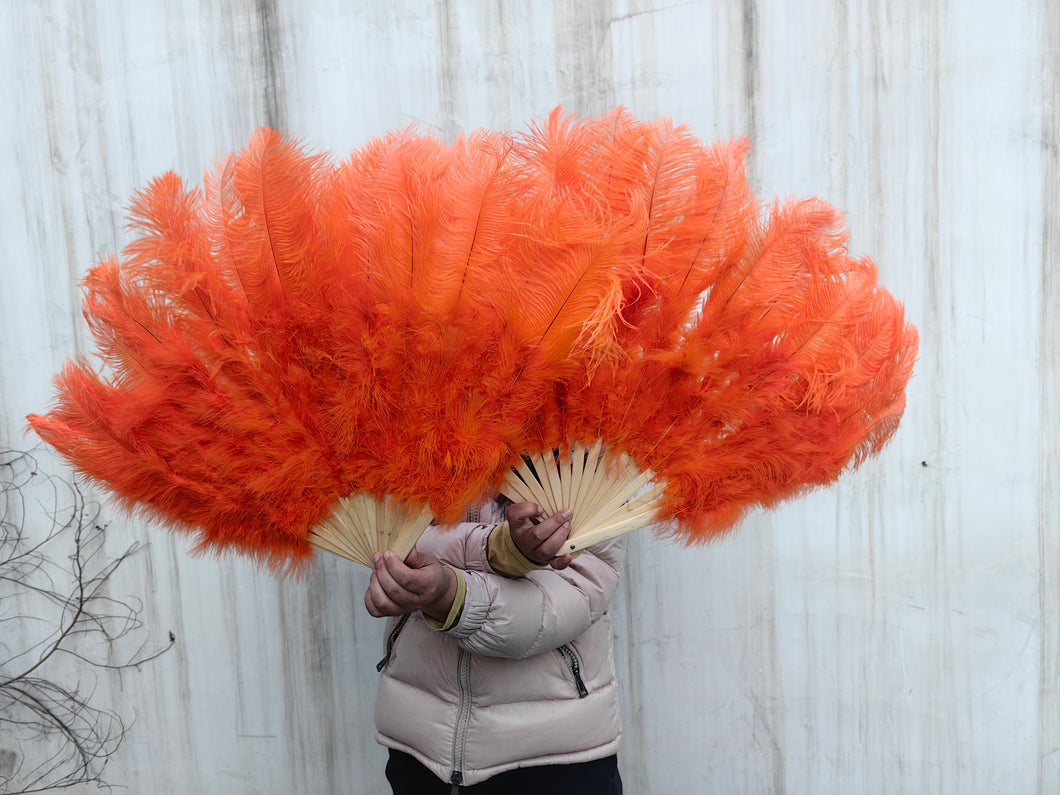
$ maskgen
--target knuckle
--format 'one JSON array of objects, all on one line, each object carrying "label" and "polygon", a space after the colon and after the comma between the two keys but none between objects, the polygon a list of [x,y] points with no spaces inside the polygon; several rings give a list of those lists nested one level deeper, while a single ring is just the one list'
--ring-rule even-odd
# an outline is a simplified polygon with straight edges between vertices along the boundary
[{"label": "knuckle", "polygon": [[530,537],[538,544],[542,543],[550,537],[555,532],[555,527],[549,522],[544,522],[534,527]]}]

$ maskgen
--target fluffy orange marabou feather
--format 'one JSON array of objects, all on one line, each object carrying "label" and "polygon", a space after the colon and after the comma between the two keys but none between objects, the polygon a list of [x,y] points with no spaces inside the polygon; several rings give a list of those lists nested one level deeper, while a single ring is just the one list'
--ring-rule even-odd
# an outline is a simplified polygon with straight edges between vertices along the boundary
[{"label": "fluffy orange marabou feather", "polygon": [[743,141],[709,147],[667,121],[641,122],[622,111],[580,120],[557,111],[521,135],[473,132],[448,145],[411,130],[389,133],[337,162],[266,129],[207,174],[201,189],[188,188],[172,173],[156,179],[133,201],[132,240],[120,256],[92,268],[85,280],[84,312],[106,368],[99,374],[83,359],[63,367],[52,413],[28,418],[33,428],[84,473],[134,507],[197,534],[200,547],[245,552],[276,568],[299,569],[312,554],[307,534],[340,498],[357,492],[427,505],[445,522],[484,494],[522,454],[602,439],[667,483],[660,518],[682,537],[702,540],[726,529],[752,504],[769,504],[831,479],[883,445],[898,424],[917,339],[893,298],[878,286],[873,263],[848,257],[839,215],[815,199],[763,208],[746,185]]},{"label": "fluffy orange marabou feather", "polygon": [[624,357],[557,385],[555,401],[545,404],[537,425],[542,435],[527,447],[534,452],[602,439],[610,451],[625,451],[667,486],[657,520],[684,540],[705,541],[729,530],[749,507],[774,503],[835,479],[846,469],[882,447],[897,427],[917,347],[917,335],[892,297],[878,285],[874,264],[849,257],[839,214],[821,201],[806,200],[759,210],[745,181],[742,143],[707,148],[665,123],[639,124],[618,112],[599,138],[628,152],[622,196],[638,196],[649,208],[639,243],[643,267],[624,308],[620,336]]},{"label": "fluffy orange marabou feather", "polygon": [[307,533],[340,497],[359,492],[429,504],[441,520],[456,519],[518,454],[527,424],[556,380],[613,344],[606,307],[615,306],[622,289],[616,242],[604,238],[597,218],[578,203],[551,194],[523,167],[531,156],[525,141],[493,133],[473,133],[449,146],[406,130],[369,143],[340,164],[313,154],[272,131],[263,130],[206,176],[202,190],[189,189],[172,173],[157,179],[135,200],[130,217],[136,237],[118,258],[101,263],[85,278],[84,312],[107,370],[96,374],[85,360],[69,364],[57,378],[57,405],[47,416],[31,415],[30,425],[83,472],[131,506],[197,534],[201,547],[245,552],[275,567],[301,568],[311,553]]},{"label": "fluffy orange marabou feather", "polygon": [[326,301],[312,294],[314,283],[327,283],[329,270],[307,265],[332,261],[317,199],[327,180],[326,164],[264,130],[206,180],[206,191],[188,190],[173,173],[154,180],[133,204],[130,224],[138,236],[119,260],[108,260],[90,271],[85,280],[84,313],[110,376],[97,375],[84,360],[67,365],[57,379],[57,405],[49,415],[28,418],[38,433],[92,479],[110,489],[126,503],[179,526],[198,529],[202,547],[234,548],[274,565],[298,565],[309,556],[304,531],[329,505],[342,480],[332,456],[319,398],[339,388],[325,364],[329,355]]},{"label": "fluffy orange marabou feather", "polygon": [[582,206],[557,195],[543,195],[547,189],[526,165],[533,157],[524,140],[478,132],[447,146],[405,132],[368,145],[339,168],[334,196],[346,209],[338,237],[346,242],[359,289],[348,293],[356,303],[370,296],[373,333],[361,347],[372,354],[372,386],[367,395],[374,404],[356,438],[374,438],[383,455],[362,445],[342,455],[366,490],[428,503],[441,521],[455,520],[517,456],[529,421],[555,382],[613,345],[615,317],[600,308],[618,304],[626,261],[616,256],[621,243],[606,238],[599,222]]}]

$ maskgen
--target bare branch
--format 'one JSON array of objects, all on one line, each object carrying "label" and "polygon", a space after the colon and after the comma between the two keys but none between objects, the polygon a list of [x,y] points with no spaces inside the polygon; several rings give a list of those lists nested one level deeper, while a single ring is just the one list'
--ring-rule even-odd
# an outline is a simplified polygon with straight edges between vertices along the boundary
[{"label": "bare branch", "polygon": [[[111,577],[140,547],[134,543],[116,557],[108,559],[103,549],[107,525],[99,520],[99,506],[86,500],[75,482],[41,473],[32,452],[0,450],[0,619],[6,639],[20,638],[21,647],[0,642],[0,792],[21,794],[59,790],[86,783],[109,787],[103,776],[106,765],[126,735],[127,725],[115,710],[96,704],[93,672],[135,669],[167,652],[177,640],[171,631],[166,645],[149,652],[138,598],[119,599],[108,593]],[[125,640],[137,644],[132,651],[123,651]],[[29,495],[43,494],[36,502]]]}]

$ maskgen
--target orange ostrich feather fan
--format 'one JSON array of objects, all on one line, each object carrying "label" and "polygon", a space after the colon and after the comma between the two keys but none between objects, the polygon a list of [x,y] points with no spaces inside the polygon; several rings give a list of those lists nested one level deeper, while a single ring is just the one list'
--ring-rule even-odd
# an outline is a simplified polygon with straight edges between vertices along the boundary
[{"label": "orange ostrich feather fan", "polygon": [[[687,541],[706,541],[731,529],[749,507],[776,503],[831,481],[881,448],[897,428],[917,349],[917,335],[893,297],[879,286],[873,262],[849,257],[840,214],[820,200],[799,200],[763,208],[750,191],[743,169],[744,143],[704,146],[688,132],[665,121],[639,122],[621,110],[587,122],[577,136],[592,139],[578,172],[587,175],[589,194],[602,197],[621,224],[636,216],[628,256],[637,262],[615,330],[616,355],[556,384],[552,399],[542,405],[522,466],[508,477],[504,491],[518,499],[534,499],[550,510],[566,505],[574,511],[567,551],[572,551],[649,524]],[[542,146],[552,146],[566,134],[555,118]]]},{"label": "orange ostrich feather fan", "polygon": [[131,205],[132,244],[87,274],[83,310],[108,372],[96,373],[84,359],[68,363],[56,379],[57,399],[50,414],[29,416],[30,425],[84,474],[136,509],[196,534],[201,547],[247,553],[274,567],[299,569],[318,547],[369,564],[373,550],[408,551],[433,515],[445,523],[494,487],[550,508],[574,507],[580,544],[662,520],[683,537],[702,540],[730,527],[743,511],[830,481],[884,443],[897,427],[917,340],[868,261],[848,258],[837,214],[818,200],[779,205],[764,214],[743,178],[743,144],[708,147],[666,122],[638,122],[622,111],[578,122],[557,112],[522,136],[477,131],[449,145],[411,131],[387,134],[338,163],[266,129],[190,188],[172,173],[154,180]]}]

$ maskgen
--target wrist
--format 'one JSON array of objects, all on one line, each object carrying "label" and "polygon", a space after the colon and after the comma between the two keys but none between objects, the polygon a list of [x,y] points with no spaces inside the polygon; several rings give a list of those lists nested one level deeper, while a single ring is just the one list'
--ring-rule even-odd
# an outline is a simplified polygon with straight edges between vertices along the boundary
[{"label": "wrist", "polygon": [[497,526],[489,536],[487,551],[488,561],[493,571],[504,576],[511,578],[520,577],[532,571],[542,568],[542,564],[537,563],[526,556],[519,547],[510,529],[510,524],[506,522]]},{"label": "wrist", "polygon": [[439,622],[444,622],[451,611],[458,587],[456,573],[448,566],[441,566],[445,581],[439,587],[438,594],[429,604],[420,609],[422,613]]}]

